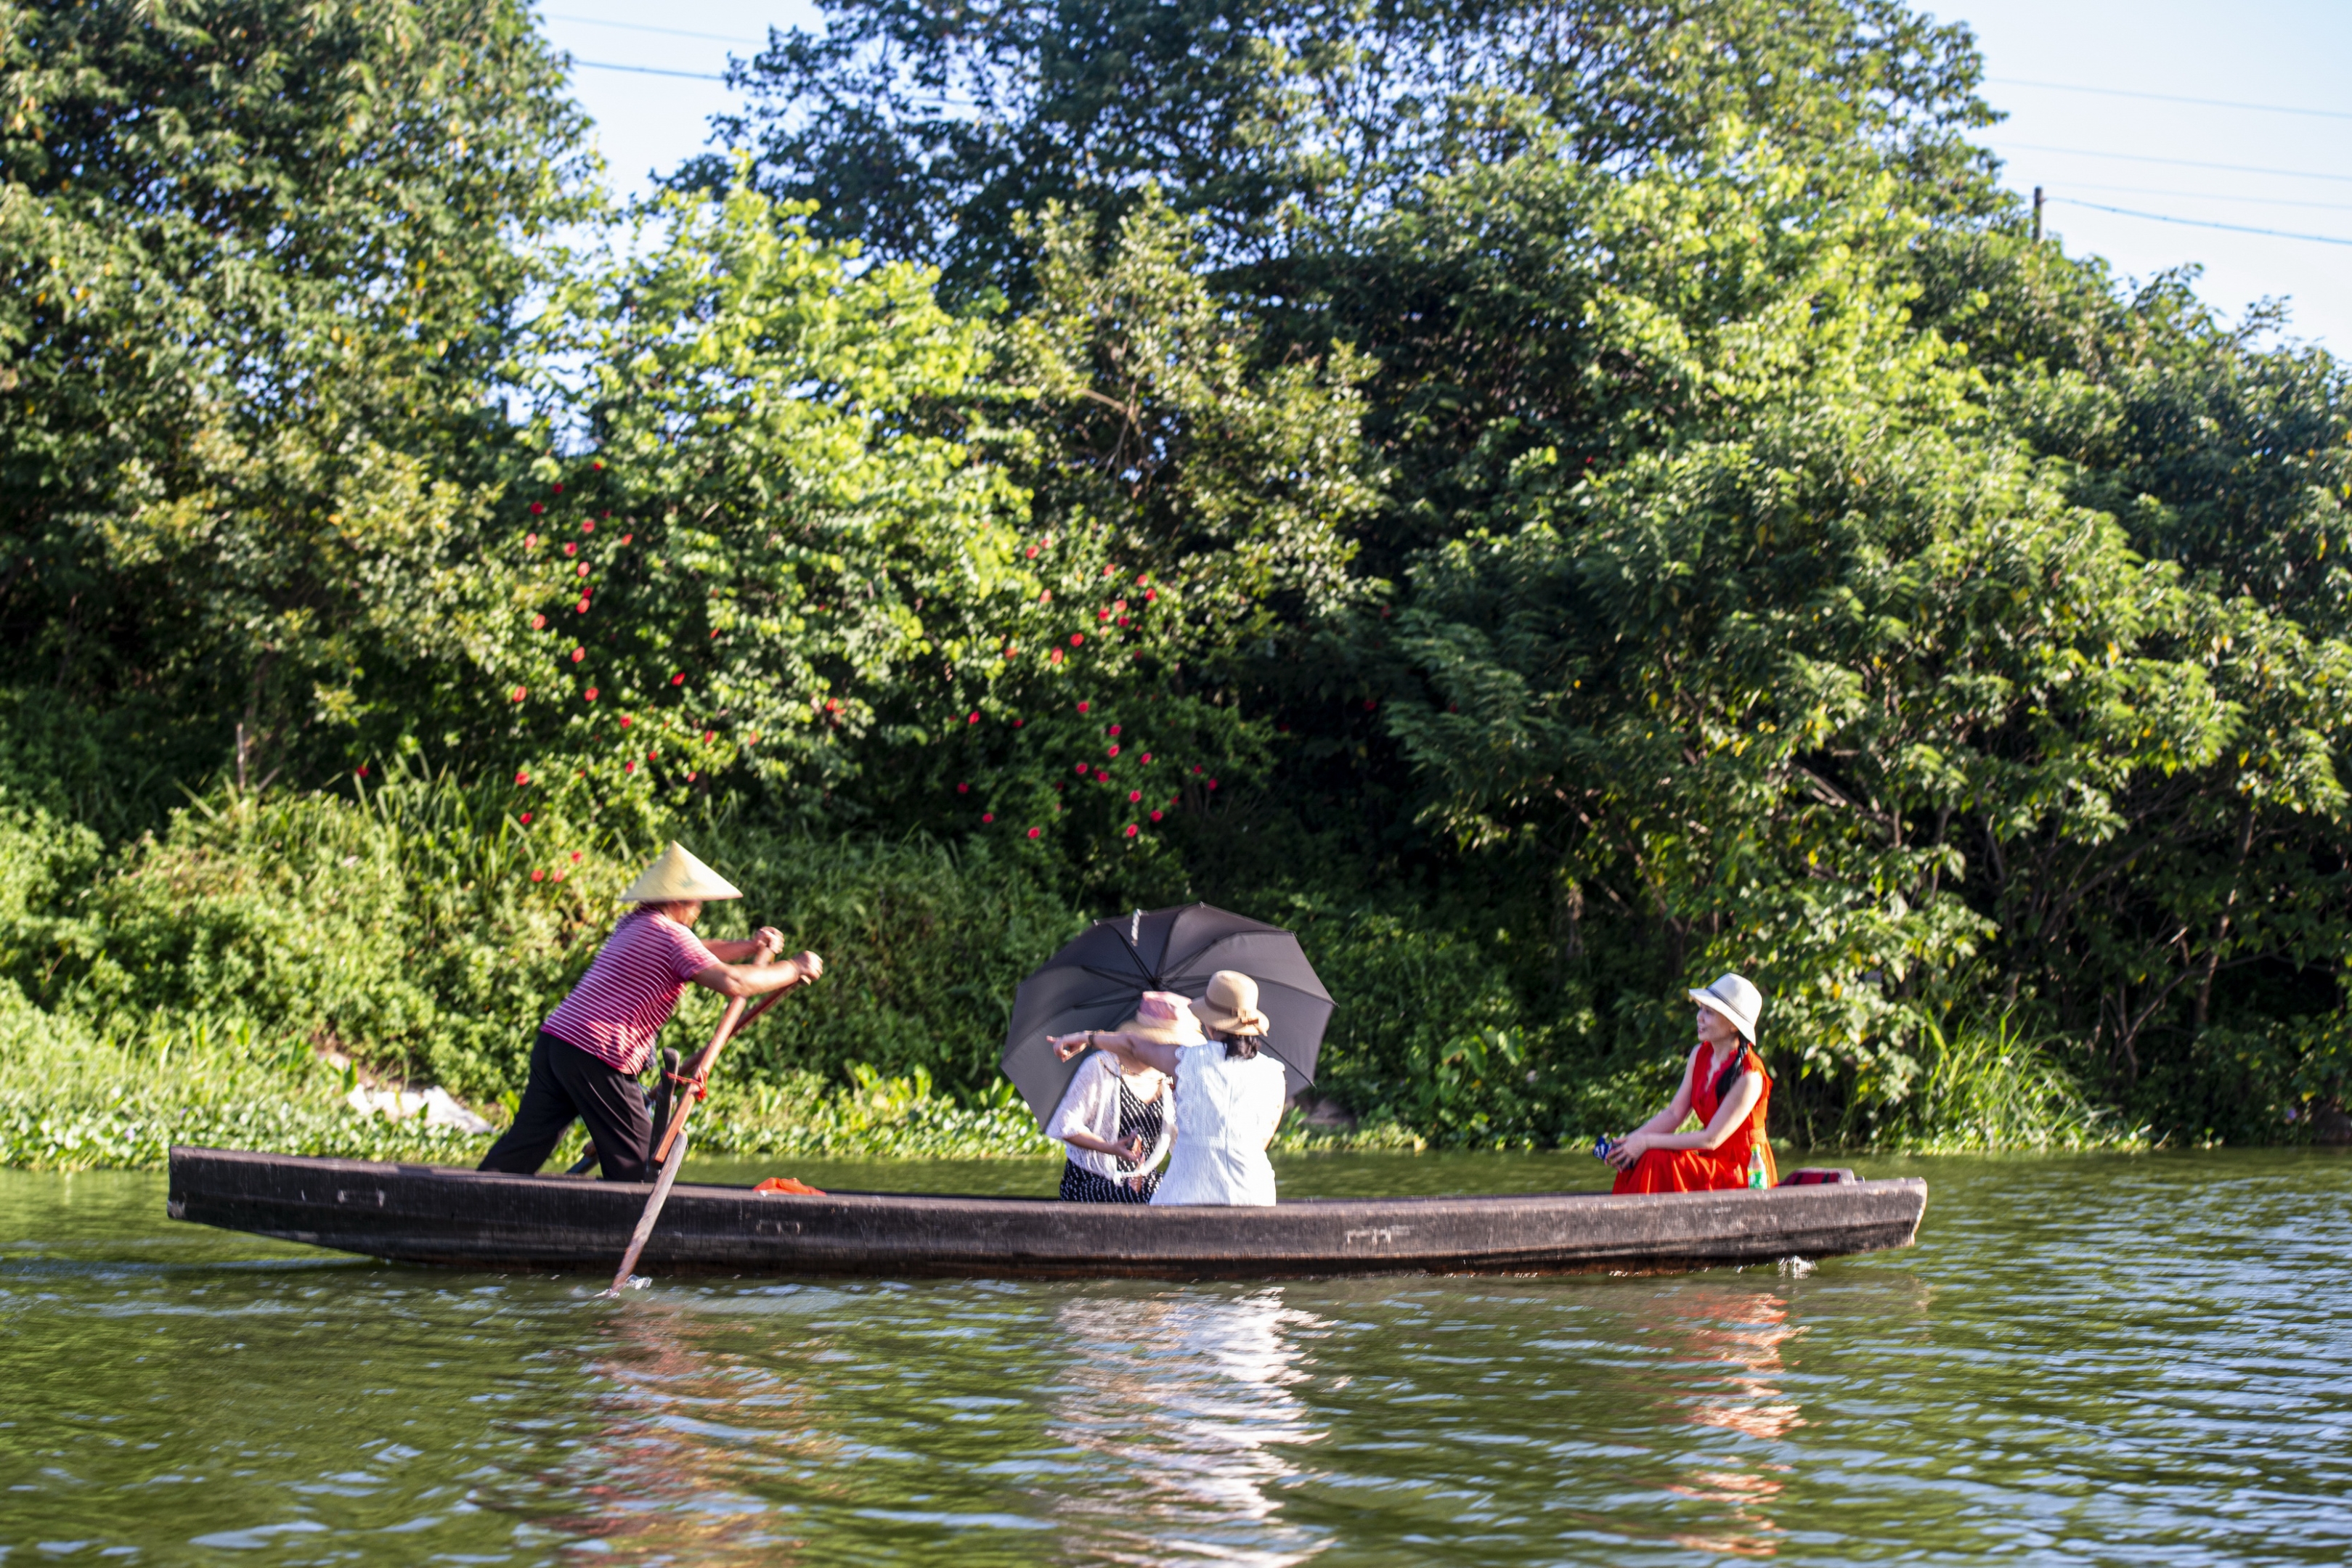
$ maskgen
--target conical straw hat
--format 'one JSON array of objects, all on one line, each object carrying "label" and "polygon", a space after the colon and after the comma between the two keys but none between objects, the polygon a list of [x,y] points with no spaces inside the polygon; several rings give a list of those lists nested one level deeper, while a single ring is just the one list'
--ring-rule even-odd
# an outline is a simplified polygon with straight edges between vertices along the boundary
[{"label": "conical straw hat", "polygon": [[740,898],[740,891],[726,881],[679,843],[675,841],[622,894],[620,902],[635,904],[695,900],[709,901]]}]

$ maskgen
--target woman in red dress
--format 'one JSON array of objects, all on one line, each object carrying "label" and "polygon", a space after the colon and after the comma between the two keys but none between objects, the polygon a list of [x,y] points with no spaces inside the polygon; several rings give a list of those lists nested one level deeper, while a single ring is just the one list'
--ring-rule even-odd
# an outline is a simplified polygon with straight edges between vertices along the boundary
[{"label": "woman in red dress", "polygon": [[[1694,990],[1699,1038],[1675,1095],[1660,1113],[1609,1149],[1605,1158],[1619,1171],[1612,1191],[1622,1195],[1740,1188],[1749,1185],[1751,1155],[1760,1152],[1765,1186],[1777,1183],[1777,1170],[1764,1131],[1770,1083],[1754,1044],[1763,998],[1754,984],[1736,974],[1726,974],[1705,990]],[[1690,1133],[1675,1132],[1695,1111],[1705,1130]]]}]

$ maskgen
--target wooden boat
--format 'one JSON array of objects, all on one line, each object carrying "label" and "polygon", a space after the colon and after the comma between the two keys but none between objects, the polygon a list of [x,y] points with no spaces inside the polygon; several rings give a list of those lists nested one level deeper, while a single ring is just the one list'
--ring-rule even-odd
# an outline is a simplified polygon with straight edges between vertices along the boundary
[{"label": "wooden boat", "polygon": [[[1925,1207],[1926,1183],[1916,1178],[1622,1198],[1601,1193],[1301,1200],[1263,1208],[1089,1206],[1044,1199],[877,1193],[775,1196],[740,1187],[677,1183],[641,1261],[648,1271],[855,1276],[1255,1278],[1414,1272],[1517,1273],[1674,1269],[1823,1257],[1911,1245]],[[174,1218],[401,1262],[491,1269],[605,1270],[614,1267],[650,1191],[646,1185],[178,1147],[171,1151],[168,1214]]]}]

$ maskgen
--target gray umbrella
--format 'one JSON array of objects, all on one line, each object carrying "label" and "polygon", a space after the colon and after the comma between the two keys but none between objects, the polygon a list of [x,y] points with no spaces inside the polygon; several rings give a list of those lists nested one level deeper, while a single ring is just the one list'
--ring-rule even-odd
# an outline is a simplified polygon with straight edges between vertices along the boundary
[{"label": "gray umbrella", "polygon": [[1292,1095],[1311,1085],[1320,1043],[1334,1005],[1291,932],[1200,903],[1097,921],[1020,985],[1001,1063],[1043,1125],[1048,1124],[1083,1058],[1059,1061],[1047,1039],[1085,1030],[1113,1030],[1134,1015],[1143,991],[1160,989],[1198,998],[1216,970],[1234,969],[1256,980],[1270,1029],[1260,1049],[1283,1062]]}]

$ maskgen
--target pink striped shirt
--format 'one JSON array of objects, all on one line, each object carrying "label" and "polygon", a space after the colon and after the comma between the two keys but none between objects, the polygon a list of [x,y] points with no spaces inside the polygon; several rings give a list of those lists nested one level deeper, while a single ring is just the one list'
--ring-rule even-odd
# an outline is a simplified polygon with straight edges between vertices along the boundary
[{"label": "pink striped shirt", "polygon": [[719,962],[688,928],[664,915],[639,909],[623,918],[573,990],[542,1023],[542,1030],[631,1075],[641,1071],[657,1032],[672,1014],[684,988],[697,973]]}]

